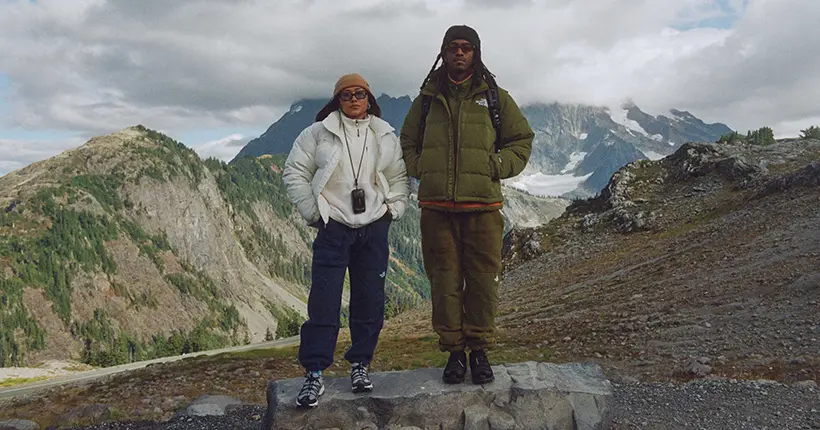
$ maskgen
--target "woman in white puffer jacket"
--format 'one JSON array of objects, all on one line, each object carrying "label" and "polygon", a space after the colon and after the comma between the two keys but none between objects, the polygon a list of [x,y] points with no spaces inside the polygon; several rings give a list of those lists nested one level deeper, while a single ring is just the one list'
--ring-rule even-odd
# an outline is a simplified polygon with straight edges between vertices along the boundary
[{"label": "woman in white puffer jacket", "polygon": [[367,372],[384,320],[384,288],[389,256],[388,233],[391,221],[403,217],[409,193],[409,182],[398,137],[394,133],[394,128],[380,118],[381,112],[367,82],[358,73],[341,76],[336,84],[331,101],[317,114],[316,121],[298,136],[285,164],[283,176],[289,196],[302,217],[318,231],[313,247],[312,282],[308,303],[308,319],[302,326],[300,333],[299,361],[306,370],[305,382],[297,398],[297,406],[314,407],[324,390],[322,371],[332,364],[339,328],[340,309],[345,272],[350,272],[350,310],[349,321],[352,344],[344,358],[351,363],[351,383],[354,392],[368,392],[373,388]]}]

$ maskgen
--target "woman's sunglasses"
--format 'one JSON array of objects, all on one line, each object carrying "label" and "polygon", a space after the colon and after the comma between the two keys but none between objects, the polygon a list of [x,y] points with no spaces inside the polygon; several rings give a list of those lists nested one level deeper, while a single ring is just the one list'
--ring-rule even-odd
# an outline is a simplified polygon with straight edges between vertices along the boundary
[{"label": "woman's sunglasses", "polygon": [[363,90],[358,90],[354,92],[346,91],[340,92],[340,99],[343,101],[350,101],[354,97],[359,100],[363,100],[363,99],[367,98],[367,92]]}]

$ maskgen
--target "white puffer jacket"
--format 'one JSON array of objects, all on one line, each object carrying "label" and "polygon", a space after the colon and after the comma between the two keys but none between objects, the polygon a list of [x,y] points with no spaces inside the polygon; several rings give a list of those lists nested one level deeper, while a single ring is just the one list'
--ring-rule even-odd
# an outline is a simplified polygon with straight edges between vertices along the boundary
[{"label": "white puffer jacket", "polygon": [[[283,177],[289,197],[302,217],[309,223],[315,222],[321,218],[325,224],[329,221],[330,205],[321,194],[331,175],[338,165],[343,154],[343,138],[340,126],[340,112],[336,111],[320,122],[316,122],[302,131],[296,139],[285,164]],[[373,116],[370,121],[370,128],[374,131],[377,138],[377,183],[386,197],[386,203],[394,220],[401,218],[405,212],[409,191],[409,182],[398,137],[393,132],[394,128],[388,123],[380,118]]]}]

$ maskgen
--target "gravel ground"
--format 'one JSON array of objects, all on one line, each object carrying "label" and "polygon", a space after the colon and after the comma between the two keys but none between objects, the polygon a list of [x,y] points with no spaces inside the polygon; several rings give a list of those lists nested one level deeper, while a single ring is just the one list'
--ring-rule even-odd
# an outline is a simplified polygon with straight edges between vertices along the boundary
[{"label": "gravel ground", "polygon": [[[772,381],[700,380],[687,383],[645,383],[636,381],[625,380],[613,382],[615,398],[612,429],[741,429],[745,430],[760,429],[820,429],[820,388],[791,384],[783,384]],[[266,408],[259,406],[244,406],[223,417],[178,417],[166,423],[150,423],[108,424],[72,429],[77,430],[144,430],[151,429],[174,430],[259,429]]]},{"label": "gravel ground", "polygon": [[782,384],[772,381],[699,380],[683,384],[626,382],[614,382],[615,403],[613,429],[820,429],[820,389],[806,386]]},{"label": "gravel ground", "polygon": [[145,422],[101,424],[87,427],[75,427],[70,430],[188,430],[259,430],[267,408],[260,406],[248,406],[233,408],[229,413],[223,416],[195,417],[179,416],[165,423]]}]

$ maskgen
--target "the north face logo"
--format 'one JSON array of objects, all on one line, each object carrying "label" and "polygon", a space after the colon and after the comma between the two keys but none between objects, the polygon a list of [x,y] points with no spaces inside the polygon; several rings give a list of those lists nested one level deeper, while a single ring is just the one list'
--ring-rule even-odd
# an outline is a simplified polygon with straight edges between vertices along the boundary
[{"label": "the north face logo", "polygon": [[488,103],[486,98],[480,98],[482,99],[477,99],[476,102],[479,105],[484,107],[488,107]]}]

